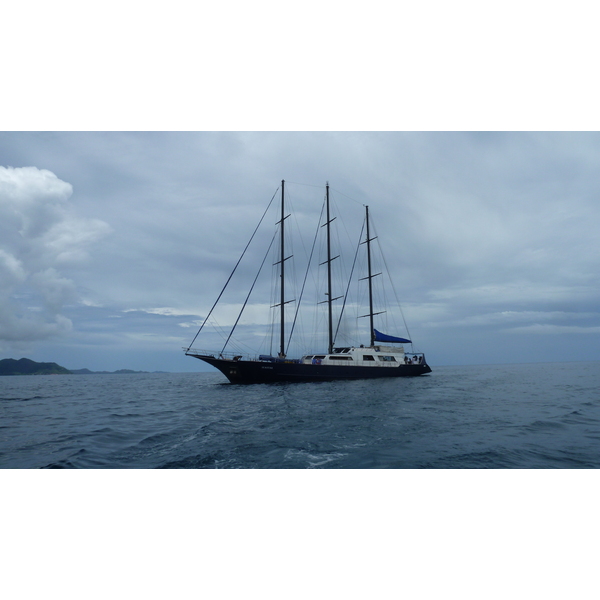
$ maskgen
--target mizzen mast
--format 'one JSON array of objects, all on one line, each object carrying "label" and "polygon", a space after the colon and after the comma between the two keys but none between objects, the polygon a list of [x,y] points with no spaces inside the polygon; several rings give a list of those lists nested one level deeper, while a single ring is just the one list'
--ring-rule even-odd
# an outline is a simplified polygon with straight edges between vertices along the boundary
[{"label": "mizzen mast", "polygon": [[369,207],[366,205],[366,241],[361,243],[367,243],[367,250],[368,276],[362,279],[368,279],[369,301],[369,313],[366,315],[361,315],[364,317],[369,316],[370,324],[370,347],[374,346],[375,342],[375,335],[374,322],[373,318],[376,314],[380,314],[386,311],[382,311],[375,313],[373,310],[373,298],[372,279],[382,273],[372,274],[371,253],[371,249],[370,242],[376,239],[378,237],[370,238],[369,215]]}]

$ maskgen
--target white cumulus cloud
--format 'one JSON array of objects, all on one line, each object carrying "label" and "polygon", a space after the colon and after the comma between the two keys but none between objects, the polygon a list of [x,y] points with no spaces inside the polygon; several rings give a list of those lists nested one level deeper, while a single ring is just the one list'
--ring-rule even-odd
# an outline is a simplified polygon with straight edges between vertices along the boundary
[{"label": "white cumulus cloud", "polygon": [[73,191],[71,184],[60,180],[53,172],[33,167],[0,167],[0,343],[29,342],[50,337],[70,331],[73,323],[61,313],[63,305],[77,298],[76,284],[60,272],[60,268],[86,260],[88,247],[108,233],[111,229],[105,222],[95,219],[83,219],[75,216],[70,201]]}]

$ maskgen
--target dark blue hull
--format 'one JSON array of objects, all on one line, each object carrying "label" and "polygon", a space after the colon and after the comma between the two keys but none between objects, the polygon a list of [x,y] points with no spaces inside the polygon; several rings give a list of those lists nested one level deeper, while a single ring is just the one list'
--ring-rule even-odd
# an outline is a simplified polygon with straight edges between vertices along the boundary
[{"label": "dark blue hull", "polygon": [[192,355],[218,369],[233,383],[244,384],[278,382],[302,382],[361,379],[382,378],[423,375],[431,372],[431,368],[424,362],[420,364],[402,364],[396,367],[322,365],[306,364],[291,361],[287,362],[275,362],[234,360],[217,358],[210,356]]}]

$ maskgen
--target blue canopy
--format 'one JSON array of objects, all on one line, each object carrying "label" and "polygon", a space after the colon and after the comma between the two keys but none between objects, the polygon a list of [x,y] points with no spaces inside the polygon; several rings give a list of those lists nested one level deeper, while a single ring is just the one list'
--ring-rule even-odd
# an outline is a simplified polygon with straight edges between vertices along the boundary
[{"label": "blue canopy", "polygon": [[375,341],[393,343],[412,343],[411,340],[406,339],[392,336],[384,334],[374,329],[375,337]]}]

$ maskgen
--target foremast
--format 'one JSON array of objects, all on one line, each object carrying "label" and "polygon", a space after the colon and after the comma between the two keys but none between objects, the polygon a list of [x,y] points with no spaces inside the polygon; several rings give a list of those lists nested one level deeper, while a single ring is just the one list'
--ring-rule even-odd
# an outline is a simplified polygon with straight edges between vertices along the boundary
[{"label": "foremast", "polygon": [[285,358],[285,257],[285,234],[284,229],[285,219],[284,193],[285,187],[285,181],[282,179],[281,199],[280,244],[281,270],[280,297],[280,347],[279,358]]},{"label": "foremast", "polygon": [[285,257],[285,220],[290,216],[285,214],[285,181],[281,181],[281,219],[278,223],[280,226],[280,261],[274,264],[281,263],[280,278],[281,279],[280,286],[280,341],[279,358],[285,358],[286,354],[285,349],[285,305],[291,301],[285,301],[285,261],[293,256]]}]

